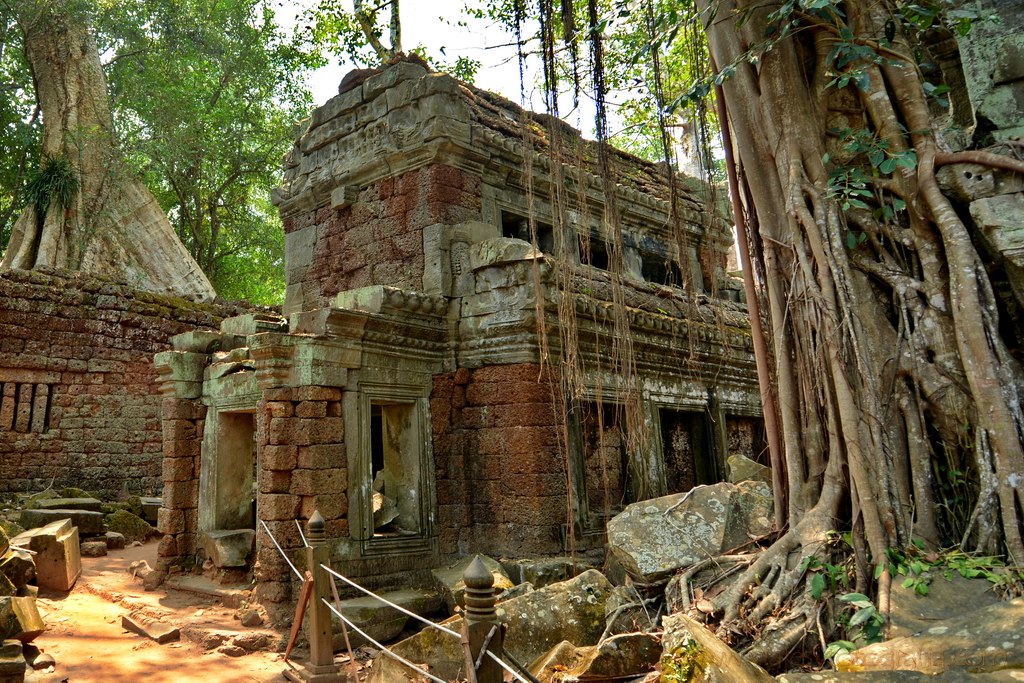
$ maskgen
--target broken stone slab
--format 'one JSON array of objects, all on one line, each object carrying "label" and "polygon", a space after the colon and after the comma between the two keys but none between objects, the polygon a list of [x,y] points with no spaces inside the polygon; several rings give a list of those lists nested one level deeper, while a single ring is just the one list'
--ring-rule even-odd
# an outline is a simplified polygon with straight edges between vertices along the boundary
[{"label": "broken stone slab", "polygon": [[771,486],[772,480],[772,474],[771,469],[744,456],[739,454],[733,454],[728,457],[727,461],[728,481],[732,483],[738,483],[744,481],[758,481],[763,482]]},{"label": "broken stone slab", "polygon": [[0,681],[16,683],[24,680],[27,664],[23,654],[23,642],[11,639],[0,642]]},{"label": "broken stone slab", "polygon": [[959,614],[935,623],[919,635],[901,637],[867,646],[836,660],[839,671],[873,671],[907,669],[933,675],[953,669],[964,669],[979,673],[1008,669],[1024,669],[1024,630],[1020,627],[1024,622],[1024,597]]},{"label": "broken stone slab", "polygon": [[29,643],[45,631],[45,625],[38,611],[35,597],[6,597],[0,598],[0,640],[15,639],[24,643]]},{"label": "broken stone slab", "polygon": [[90,497],[85,498],[55,498],[38,500],[35,504],[35,509],[54,510],[82,510],[99,512],[102,504],[100,500]]},{"label": "broken stone slab", "polygon": [[[612,586],[600,572],[589,569],[573,579],[545,587],[497,605],[498,620],[506,625],[505,649],[521,662],[532,662],[564,639],[581,646],[596,644],[604,629],[604,603]],[[429,628],[392,646],[390,650],[412,662],[430,662],[431,673],[445,680],[455,680],[464,669],[465,655],[459,640]],[[382,656],[375,663],[369,679],[375,681],[391,681],[412,673],[394,659]],[[459,633],[462,621],[460,616],[442,622],[448,628]]]},{"label": "broken stone slab", "polygon": [[644,583],[659,582],[680,569],[707,558],[722,554],[772,530],[773,504],[771,492],[766,483],[745,481],[735,484],[724,482],[712,485],[696,487],[690,491],[631,504],[608,522],[608,545],[615,558],[634,579]]},{"label": "broken stone slab", "polygon": [[35,563],[32,555],[24,550],[16,547],[10,549],[0,560],[0,574],[12,584],[15,590],[14,595],[24,596],[28,593],[27,588],[29,584],[36,576]]},{"label": "broken stone slab", "polygon": [[[454,612],[456,606],[464,607],[464,596],[466,587],[463,578],[464,572],[477,555],[470,557],[468,556],[447,567],[432,570],[436,586],[449,612]],[[513,587],[514,585],[499,562],[491,558],[480,555],[481,559],[494,578],[494,588],[496,594]]]},{"label": "broken stone slab", "polygon": [[21,512],[20,525],[26,529],[33,529],[46,526],[56,521],[67,519],[71,520],[72,525],[78,528],[78,533],[82,535],[101,535],[106,532],[102,513],[96,511],[67,509],[26,509]]},{"label": "broken stone slab", "polygon": [[163,583],[167,576],[165,572],[153,568],[144,560],[138,560],[130,564],[126,571],[136,579],[141,579],[145,591],[153,591]]},{"label": "broken stone slab", "polygon": [[675,678],[682,681],[697,680],[708,683],[768,683],[774,680],[766,671],[735,652],[703,625],[682,613],[678,613],[663,618],[662,653],[660,663],[663,678]]},{"label": "broken stone slab", "polygon": [[149,617],[139,612],[135,612],[128,615],[122,615],[122,627],[126,630],[151,639],[159,644],[164,644],[180,640],[180,630],[172,625]]},{"label": "broken stone slab", "polygon": [[9,538],[5,530],[0,526],[0,556],[4,555],[7,551],[10,546]]},{"label": "broken stone slab", "polygon": [[[408,622],[410,617],[377,599],[369,596],[341,601],[341,613],[376,641],[385,642],[392,640],[400,634]],[[437,613],[442,607],[442,597],[438,592],[419,589],[404,589],[385,593],[381,596],[389,601],[423,617]],[[345,647],[341,620],[332,612],[334,648],[337,652]],[[349,628],[349,635],[351,646],[355,647],[370,642]]]},{"label": "broken stone slab", "polygon": [[399,511],[397,503],[394,499],[390,498],[379,492],[373,492],[372,497],[373,526],[375,530],[382,528],[399,517]]},{"label": "broken stone slab", "polygon": [[235,530],[218,530],[203,533],[203,546],[208,557],[217,568],[236,567],[245,567],[253,547],[255,536],[255,531],[251,529],[237,529]]},{"label": "broken stone slab", "polygon": [[1000,603],[999,597],[993,592],[991,583],[983,578],[967,579],[954,572],[949,578],[939,575],[931,581],[927,595],[920,595],[912,588],[904,588],[901,582],[894,582],[890,595],[890,626],[888,634],[889,639],[922,634],[930,628],[953,616]]},{"label": "broken stone slab", "polygon": [[652,671],[658,663],[662,652],[661,641],[655,634],[638,632],[611,636],[595,646],[577,647],[564,640],[528,667],[533,675],[542,681],[613,680],[621,679],[640,678]]},{"label": "broken stone slab", "polygon": [[529,558],[502,560],[501,564],[510,580],[516,584],[530,583],[537,588],[567,580],[588,569],[595,568],[593,564],[581,558],[561,557],[550,557],[546,558]]},{"label": "broken stone slab", "polygon": [[80,546],[77,526],[73,526],[72,521],[65,518],[35,529],[29,529],[12,539],[13,546],[30,550],[34,555],[36,582],[39,588],[64,592],[69,592],[81,574]]}]

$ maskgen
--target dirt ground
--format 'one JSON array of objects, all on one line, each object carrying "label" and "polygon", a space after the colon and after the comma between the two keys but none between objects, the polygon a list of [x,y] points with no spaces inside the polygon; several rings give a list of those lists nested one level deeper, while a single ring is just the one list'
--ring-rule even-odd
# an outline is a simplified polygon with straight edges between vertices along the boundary
[{"label": "dirt ground", "polygon": [[[138,547],[111,551],[107,557],[82,559],[83,574],[69,595],[41,594],[37,603],[48,630],[32,643],[55,660],[55,665],[45,670],[27,672],[26,683],[78,683],[144,680],[148,683],[178,683],[197,680],[206,683],[237,683],[285,681],[282,672],[288,665],[281,654],[271,651],[249,651],[240,645],[264,644],[275,649],[283,635],[263,628],[245,628],[237,619],[238,609],[223,607],[217,599],[196,593],[165,589],[148,592],[126,571],[131,562],[143,559],[155,566],[156,541]],[[121,628],[121,616],[137,611],[180,628],[182,634],[179,641],[163,645]],[[296,652],[294,657],[302,661],[304,653]]]}]

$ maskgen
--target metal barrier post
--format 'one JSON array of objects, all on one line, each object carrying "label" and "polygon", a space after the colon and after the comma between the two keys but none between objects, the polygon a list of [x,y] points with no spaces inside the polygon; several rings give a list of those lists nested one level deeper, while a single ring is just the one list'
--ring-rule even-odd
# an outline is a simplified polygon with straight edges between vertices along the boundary
[{"label": "metal barrier post", "polygon": [[499,658],[503,656],[504,625],[498,622],[495,608],[496,600],[493,587],[495,579],[478,555],[464,572],[463,579],[466,586],[465,597],[465,618],[470,644],[470,652],[476,663],[476,683],[501,683],[503,679],[503,671],[499,664],[490,657],[484,656],[483,651],[489,651]]},{"label": "metal barrier post", "polygon": [[323,600],[330,597],[330,585],[328,575],[320,565],[330,563],[330,547],[326,544],[324,519],[318,511],[314,511],[307,524],[307,539],[306,558],[308,570],[313,575],[313,586],[307,613],[309,621],[307,635],[310,647],[310,660],[300,669],[288,669],[283,673],[287,679],[294,682],[321,683],[343,683],[349,679],[342,673],[340,667],[334,663],[331,612]]}]

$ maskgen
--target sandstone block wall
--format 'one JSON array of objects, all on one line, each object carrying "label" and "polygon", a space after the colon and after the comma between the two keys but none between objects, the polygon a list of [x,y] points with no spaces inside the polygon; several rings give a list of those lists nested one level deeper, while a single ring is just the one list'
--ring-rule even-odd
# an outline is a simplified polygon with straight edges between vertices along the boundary
[{"label": "sandstone block wall", "polygon": [[376,284],[383,284],[418,291],[424,291],[424,227],[437,224],[453,224],[469,220],[479,220],[481,213],[480,178],[444,164],[432,164],[392,177],[385,177],[362,188],[355,202],[336,208],[330,206],[283,218],[287,247],[288,305],[305,310],[328,305],[338,292]]},{"label": "sandstone block wall", "polygon": [[559,445],[562,420],[556,406],[554,388],[538,364],[516,364],[464,369],[436,377],[431,402],[437,475],[440,547],[442,556],[458,556],[471,551],[499,555],[514,547],[523,556],[562,553],[561,526],[567,522],[565,456]]},{"label": "sandstone block wall", "polygon": [[203,305],[179,298],[146,293],[109,281],[51,271],[8,271],[0,274],[0,467],[0,492],[40,491],[53,481],[54,486],[76,486],[95,492],[156,493],[162,486],[161,404],[152,363],[153,353],[169,348],[169,336],[196,328],[213,328],[236,307]]}]

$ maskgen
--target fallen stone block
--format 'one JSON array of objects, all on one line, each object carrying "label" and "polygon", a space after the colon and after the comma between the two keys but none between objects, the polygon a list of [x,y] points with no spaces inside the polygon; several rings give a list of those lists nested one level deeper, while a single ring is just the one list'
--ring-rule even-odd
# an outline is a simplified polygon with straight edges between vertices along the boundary
[{"label": "fallen stone block", "polygon": [[10,549],[0,560],[0,575],[4,576],[13,586],[15,590],[14,595],[26,595],[29,583],[36,577],[35,562],[32,555],[24,550],[16,547]]},{"label": "fallen stone block", "polygon": [[89,497],[87,498],[56,498],[39,500],[35,504],[35,509],[54,510],[79,510],[100,512],[102,504],[100,500]]},{"label": "fallen stone block", "polygon": [[26,661],[23,655],[23,642],[16,640],[3,640],[0,644],[0,679],[3,683],[23,681],[27,667]]},{"label": "fallen stone block", "polygon": [[160,644],[164,644],[180,640],[180,631],[177,627],[149,617],[137,612],[129,615],[122,615],[122,626],[125,630],[148,638]]},{"label": "fallen stone block", "polygon": [[[444,568],[432,570],[436,586],[450,612],[454,612],[456,606],[464,607],[465,584],[463,578],[466,569],[476,556],[475,555],[463,558],[454,564]],[[491,558],[480,555],[481,559],[494,578],[495,593],[499,593],[515,586],[500,563]]]},{"label": "fallen stone block", "polygon": [[[407,615],[389,606],[377,598],[366,596],[341,601],[341,613],[376,641],[385,642],[392,640],[400,634],[410,619]],[[383,595],[387,600],[421,616],[427,616],[440,610],[443,604],[440,594],[436,592],[417,589],[406,589],[387,593]],[[342,650],[345,646],[341,620],[332,613],[334,646],[335,650]],[[350,643],[354,648],[369,642],[353,630],[349,629]]]},{"label": "fallen stone block", "polygon": [[761,481],[771,486],[772,482],[772,472],[770,468],[760,464],[742,455],[735,454],[728,457],[727,461],[728,481],[732,483],[738,483],[744,481]]},{"label": "fallen stone block", "polygon": [[530,558],[503,560],[502,565],[508,576],[515,584],[530,583],[535,588],[540,588],[569,579],[588,569],[595,568],[593,564],[584,561],[580,558],[562,557],[550,557],[546,558]]},{"label": "fallen stone block", "polygon": [[0,526],[0,556],[6,553],[10,545],[8,536],[4,529]]},{"label": "fallen stone block", "polygon": [[208,557],[217,568],[236,567],[245,567],[253,547],[255,536],[255,531],[251,529],[238,529],[236,530],[218,530],[203,533],[203,545]]},{"label": "fallen stone block", "polygon": [[124,549],[126,545],[126,540],[124,535],[118,532],[108,530],[103,538],[109,551],[112,550]]},{"label": "fallen stone block", "polygon": [[88,510],[50,509],[29,509],[21,511],[20,524],[26,529],[32,529],[46,526],[56,521],[64,519],[70,519],[73,526],[77,527],[80,535],[102,535],[106,531],[102,513]]},{"label": "fallen stone block", "polygon": [[162,498],[156,497],[140,497],[142,508],[142,517],[148,522],[154,526],[158,520],[158,512],[162,504]]},{"label": "fallen stone block", "polygon": [[81,573],[80,548],[78,530],[69,519],[61,519],[42,527],[30,529],[12,539],[12,544],[16,547],[25,548],[34,552],[36,583],[40,588],[64,592],[69,592]]},{"label": "fallen stone block", "polygon": [[150,524],[140,517],[126,510],[117,510],[106,517],[106,526],[108,530],[121,533],[127,541],[138,541],[143,542],[157,531]]},{"label": "fallen stone block", "polygon": [[101,557],[107,555],[107,545],[104,539],[101,541],[85,541],[80,544],[80,553],[82,557]]},{"label": "fallen stone block", "polygon": [[632,503],[607,523],[608,545],[615,558],[634,579],[644,583],[654,583],[666,578],[676,571],[709,557],[714,557],[770,532],[773,527],[773,500],[769,487],[762,482],[745,481],[737,484],[725,483],[697,487],[688,492]]},{"label": "fallen stone block", "polygon": [[[567,640],[579,646],[596,645],[605,627],[604,604],[612,586],[599,571],[589,570],[571,580],[551,585],[497,605],[498,620],[506,625],[505,649],[521,662],[532,662],[563,640]],[[429,628],[392,646],[392,651],[412,662],[430,662],[431,673],[445,680],[456,680],[464,668],[465,656],[459,639],[443,636]],[[412,673],[394,659],[383,657],[375,661],[371,681],[391,681]],[[447,628],[460,632],[462,621],[461,616],[443,622]]]},{"label": "fallen stone block", "polygon": [[564,640],[528,667],[534,676],[543,681],[613,680],[639,678],[651,672],[658,663],[662,652],[660,639],[656,635],[647,633],[616,634],[595,646],[577,647]]},{"label": "fallen stone block", "polygon": [[959,613],[954,613],[950,618],[933,622],[918,635],[898,637],[891,640],[866,646],[836,660],[836,668],[841,671],[879,671],[903,669],[934,675],[957,669],[969,670],[976,673],[995,672],[1010,669],[1024,669],[1024,632],[1020,629],[1024,619],[1024,597]]},{"label": "fallen stone block", "polygon": [[29,643],[45,631],[45,625],[38,611],[35,597],[2,597],[0,601],[0,639],[15,639],[25,643]]},{"label": "fallen stone block", "polygon": [[[699,680],[708,683],[770,683],[775,680],[763,669],[734,651],[700,623],[682,613],[678,613],[663,618],[662,653],[660,664],[663,678],[682,680]],[[699,672],[700,678],[690,676]]]}]

